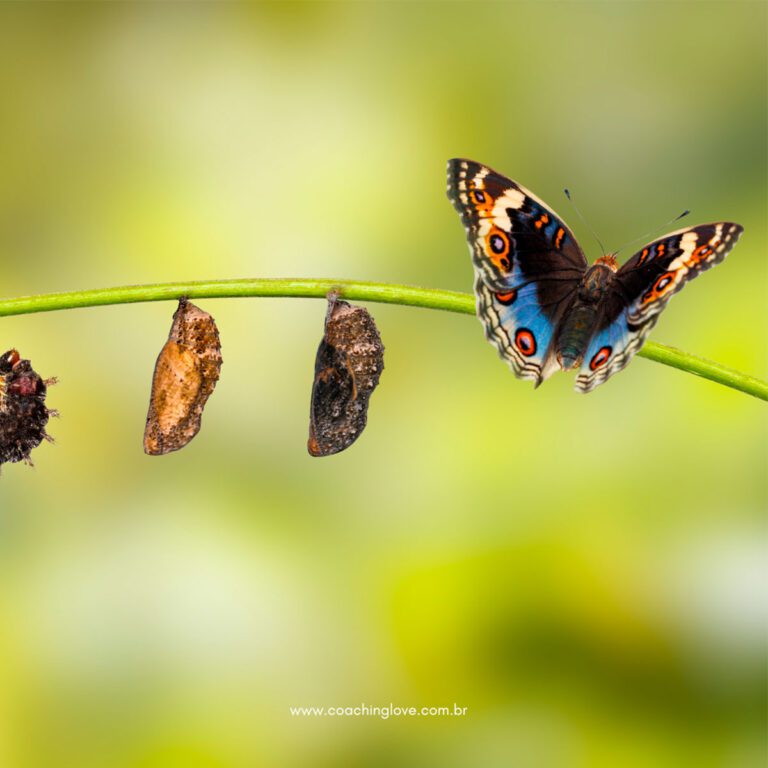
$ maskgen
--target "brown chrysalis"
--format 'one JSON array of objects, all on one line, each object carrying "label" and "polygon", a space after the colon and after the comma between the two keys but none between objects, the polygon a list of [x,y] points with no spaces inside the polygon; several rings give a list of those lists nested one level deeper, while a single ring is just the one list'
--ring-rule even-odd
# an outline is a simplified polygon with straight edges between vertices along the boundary
[{"label": "brown chrysalis", "polygon": [[190,442],[200,429],[203,409],[219,377],[222,360],[218,330],[212,317],[182,297],[174,316],[168,340],[158,356],[154,371],[150,403],[144,437],[144,451],[150,455],[162,455],[181,449]]},{"label": "brown chrysalis", "polygon": [[17,350],[13,349],[0,356],[0,463],[25,461],[31,465],[30,454],[44,439],[51,440],[45,429],[50,416],[58,413],[47,408],[45,402],[48,385],[55,383],[55,379],[43,380],[33,369],[30,361],[21,358]]},{"label": "brown chrysalis", "polygon": [[359,437],[366,425],[369,398],[377,385],[383,368],[383,347],[379,333],[372,317],[366,309],[352,305],[339,299],[336,294],[330,294],[323,338],[316,354],[314,383],[312,389],[308,451],[313,456],[325,456],[337,453],[347,448]]}]

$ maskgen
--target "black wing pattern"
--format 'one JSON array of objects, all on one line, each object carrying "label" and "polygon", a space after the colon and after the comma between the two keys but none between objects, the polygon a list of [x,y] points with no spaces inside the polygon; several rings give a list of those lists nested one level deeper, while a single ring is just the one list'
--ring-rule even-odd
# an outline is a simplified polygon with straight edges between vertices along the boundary
[{"label": "black wing pattern", "polygon": [[598,328],[591,341],[576,379],[576,390],[588,392],[625,367],[634,354],[638,351],[671,297],[683,288],[686,283],[722,261],[735,244],[744,229],[740,225],[730,222],[721,222],[687,228],[668,234],[644,247],[633,256],[619,269],[614,282],[614,289],[606,302]]},{"label": "black wing pattern", "polygon": [[488,337],[519,378],[532,379],[538,384],[559,368],[550,349],[555,329],[587,267],[587,262],[571,231],[554,211],[523,187],[486,166],[466,159],[453,159],[448,162],[448,196],[458,212],[465,227],[476,275],[475,289],[478,313]]}]

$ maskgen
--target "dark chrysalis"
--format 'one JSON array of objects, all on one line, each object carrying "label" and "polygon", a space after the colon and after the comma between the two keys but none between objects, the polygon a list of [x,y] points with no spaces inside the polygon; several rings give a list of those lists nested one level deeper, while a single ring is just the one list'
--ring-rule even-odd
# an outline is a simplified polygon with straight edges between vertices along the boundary
[{"label": "dark chrysalis", "polygon": [[326,317],[324,335],[316,354],[314,383],[312,389],[308,451],[313,456],[325,456],[335,454],[347,448],[359,437],[366,425],[369,399],[377,384],[383,369],[383,347],[380,336],[373,319],[366,309],[351,305],[331,293]]},{"label": "dark chrysalis", "polygon": [[13,463],[21,461],[31,464],[30,454],[44,439],[53,441],[44,429],[50,416],[58,414],[45,406],[47,386],[55,382],[55,379],[44,380],[34,371],[29,360],[22,359],[16,350],[12,349],[0,356],[0,464],[8,462]]},{"label": "dark chrysalis", "polygon": [[181,449],[190,442],[200,429],[203,409],[219,377],[222,360],[218,330],[212,317],[185,299],[181,299],[174,315],[168,340],[158,356],[154,371],[150,403],[144,435],[144,451],[150,455],[162,455]]}]

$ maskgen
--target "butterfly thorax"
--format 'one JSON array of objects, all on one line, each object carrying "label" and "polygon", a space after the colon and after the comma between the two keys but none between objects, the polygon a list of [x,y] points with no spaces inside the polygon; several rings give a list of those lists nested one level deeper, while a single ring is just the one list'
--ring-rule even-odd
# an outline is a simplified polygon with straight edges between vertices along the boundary
[{"label": "butterfly thorax", "polygon": [[601,259],[586,272],[580,282],[571,304],[565,313],[557,330],[554,343],[554,349],[558,362],[563,370],[569,370],[579,366],[582,361],[590,340],[598,324],[603,298],[610,291],[615,271],[610,264]]}]

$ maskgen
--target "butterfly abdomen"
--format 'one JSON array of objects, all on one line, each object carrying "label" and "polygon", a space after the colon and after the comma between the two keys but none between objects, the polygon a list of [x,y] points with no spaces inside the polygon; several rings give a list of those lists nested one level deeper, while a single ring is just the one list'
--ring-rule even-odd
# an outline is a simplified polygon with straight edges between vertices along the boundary
[{"label": "butterfly abdomen", "polygon": [[581,363],[586,349],[597,323],[598,313],[595,305],[584,303],[577,298],[563,319],[555,340],[555,350],[558,362],[563,370],[569,370],[576,367]]},{"label": "butterfly abdomen", "polygon": [[570,370],[580,365],[599,320],[601,301],[608,291],[614,272],[609,266],[598,263],[586,272],[579,285],[576,296],[562,319],[556,335],[554,349],[558,362],[563,370]]}]

